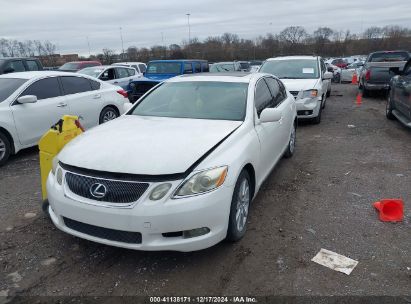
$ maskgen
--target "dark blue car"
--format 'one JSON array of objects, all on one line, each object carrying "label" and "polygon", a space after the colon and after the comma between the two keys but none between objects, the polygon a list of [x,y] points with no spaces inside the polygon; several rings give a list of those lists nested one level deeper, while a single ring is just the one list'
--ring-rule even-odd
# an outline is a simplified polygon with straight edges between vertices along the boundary
[{"label": "dark blue car", "polygon": [[159,83],[165,80],[179,75],[205,72],[209,72],[209,66],[207,60],[153,60],[148,63],[146,71],[143,78],[130,82],[129,87],[127,91],[130,92],[129,97],[130,101],[134,102],[137,100],[149,90]]}]

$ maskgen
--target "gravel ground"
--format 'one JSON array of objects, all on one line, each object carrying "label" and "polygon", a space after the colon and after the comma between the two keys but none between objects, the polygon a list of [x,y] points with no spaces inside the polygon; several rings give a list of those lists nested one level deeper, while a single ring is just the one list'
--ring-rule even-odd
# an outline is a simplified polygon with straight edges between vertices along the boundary
[{"label": "gravel ground", "polygon": [[[267,180],[253,203],[246,236],[236,244],[222,243],[203,251],[190,253],[166,252],[141,252],[110,247],[82,240],[60,232],[41,211],[40,181],[37,149],[26,150],[11,158],[10,162],[0,169],[0,302],[30,302],[34,299],[26,296],[86,296],[101,297],[99,303],[110,303],[112,295],[168,295],[315,296],[398,296],[411,298],[411,132],[397,122],[387,120],[384,114],[385,102],[382,96],[364,99],[360,107],[354,103],[356,88],[350,85],[334,85],[332,95],[328,100],[320,125],[301,124],[297,133],[297,151],[293,158],[281,160]],[[322,247],[359,261],[358,265],[349,276],[310,262]],[[401,223],[381,223],[371,204],[377,200],[391,197],[405,199],[405,220]]]}]

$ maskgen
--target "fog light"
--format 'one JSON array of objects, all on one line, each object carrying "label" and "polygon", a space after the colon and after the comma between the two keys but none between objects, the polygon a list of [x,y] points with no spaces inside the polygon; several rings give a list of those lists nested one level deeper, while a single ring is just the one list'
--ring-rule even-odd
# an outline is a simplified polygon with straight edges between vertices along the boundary
[{"label": "fog light", "polygon": [[56,179],[59,185],[62,185],[63,175],[62,169],[60,168],[58,168],[57,171],[56,175]]},{"label": "fog light", "polygon": [[206,234],[210,232],[210,229],[206,227],[202,227],[204,228],[200,228],[189,230],[183,231],[183,238],[191,238],[201,236]]},{"label": "fog light", "polygon": [[162,199],[167,193],[171,187],[172,185],[169,183],[165,183],[167,184],[162,184],[157,186],[152,190],[150,194],[149,199],[154,201]]}]

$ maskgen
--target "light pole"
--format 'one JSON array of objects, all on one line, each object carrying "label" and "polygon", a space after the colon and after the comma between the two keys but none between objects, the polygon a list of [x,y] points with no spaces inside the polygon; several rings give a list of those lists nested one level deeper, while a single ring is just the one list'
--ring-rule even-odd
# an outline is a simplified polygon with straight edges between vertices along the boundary
[{"label": "light pole", "polygon": [[90,45],[89,41],[89,37],[87,36],[86,36],[88,47],[89,55],[89,59],[91,56]]},{"label": "light pole", "polygon": [[190,20],[190,15],[192,14],[188,13],[185,15],[187,15],[188,21],[188,45],[189,53],[191,53],[191,35]]},{"label": "light pole", "polygon": [[124,52],[124,47],[123,40],[122,31],[122,27],[118,28],[120,29],[120,33],[122,48],[122,52],[121,57],[123,60]]}]

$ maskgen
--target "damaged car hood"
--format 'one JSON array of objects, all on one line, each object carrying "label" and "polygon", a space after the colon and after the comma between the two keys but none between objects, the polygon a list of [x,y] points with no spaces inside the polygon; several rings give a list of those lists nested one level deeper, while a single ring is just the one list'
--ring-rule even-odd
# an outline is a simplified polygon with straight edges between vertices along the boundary
[{"label": "damaged car hood", "polygon": [[206,153],[241,125],[242,121],[230,121],[195,119],[173,118],[125,115],[117,119],[87,131],[70,142],[59,154],[59,160],[67,165],[94,170],[118,173],[158,175],[183,173]]},{"label": "damaged car hood", "polygon": [[289,91],[297,91],[314,89],[318,83],[319,79],[281,79],[281,80]]}]

